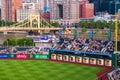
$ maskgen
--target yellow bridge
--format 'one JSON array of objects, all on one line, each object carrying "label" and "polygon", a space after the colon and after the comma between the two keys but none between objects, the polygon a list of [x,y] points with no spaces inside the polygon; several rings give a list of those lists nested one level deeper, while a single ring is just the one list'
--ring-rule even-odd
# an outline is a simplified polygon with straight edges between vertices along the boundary
[{"label": "yellow bridge", "polygon": [[[7,31],[16,31],[23,30],[21,31],[26,30],[32,30],[43,31],[47,30],[48,31],[55,30],[59,30],[63,28],[56,28],[53,26],[48,22],[41,17],[42,16],[36,15],[31,15],[22,22],[17,23],[12,25],[8,27],[9,26],[1,27],[0,28],[0,32]],[[64,33],[68,34],[72,34],[73,33],[73,29],[75,28],[65,28]],[[44,25],[43,23],[44,21]]]},{"label": "yellow bridge", "polygon": [[[46,30],[58,30],[63,28],[46,28],[48,27],[42,28],[37,28],[25,27],[0,27],[0,32],[5,31],[12,31],[25,30],[39,30],[37,31]],[[67,31],[75,29],[73,28],[66,28],[65,30]]]}]

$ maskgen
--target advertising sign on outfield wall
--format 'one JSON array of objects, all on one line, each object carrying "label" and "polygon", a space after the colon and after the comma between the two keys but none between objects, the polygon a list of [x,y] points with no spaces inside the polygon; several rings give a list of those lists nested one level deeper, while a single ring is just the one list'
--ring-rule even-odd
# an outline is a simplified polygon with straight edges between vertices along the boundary
[{"label": "advertising sign on outfield wall", "polygon": [[37,59],[49,59],[49,55],[45,54],[36,54],[35,57]]},{"label": "advertising sign on outfield wall", "polygon": [[69,56],[68,55],[64,55],[63,57],[63,61],[68,61],[69,60]]},{"label": "advertising sign on outfield wall", "polygon": [[34,56],[33,54],[29,54],[29,58],[31,59],[35,57]]},{"label": "advertising sign on outfield wall", "polygon": [[84,57],[83,59],[83,63],[88,64],[89,64],[89,57]]},{"label": "advertising sign on outfield wall", "polygon": [[57,60],[62,60],[62,55],[60,54],[57,55]]},{"label": "advertising sign on outfield wall", "polygon": [[82,63],[82,57],[78,56],[76,56],[76,62],[78,63]]},{"label": "advertising sign on outfield wall", "polygon": [[56,54],[51,54],[51,58],[52,60],[56,60]]},{"label": "advertising sign on outfield wall", "polygon": [[98,65],[102,65],[103,67],[104,63],[104,59],[98,59],[97,62]]},{"label": "advertising sign on outfield wall", "polygon": [[0,54],[0,58],[9,58],[11,56],[8,54]]},{"label": "advertising sign on outfield wall", "polygon": [[91,58],[90,60],[90,64],[92,64],[96,65],[96,58]]},{"label": "advertising sign on outfield wall", "polygon": [[10,58],[16,58],[16,54],[12,54],[11,53]]},{"label": "advertising sign on outfield wall", "polygon": [[105,66],[112,66],[112,61],[110,60],[105,60]]},{"label": "advertising sign on outfield wall", "polygon": [[16,54],[16,59],[28,59],[28,54]]},{"label": "advertising sign on outfield wall", "polygon": [[70,63],[71,62],[75,62],[75,56],[69,56]]}]

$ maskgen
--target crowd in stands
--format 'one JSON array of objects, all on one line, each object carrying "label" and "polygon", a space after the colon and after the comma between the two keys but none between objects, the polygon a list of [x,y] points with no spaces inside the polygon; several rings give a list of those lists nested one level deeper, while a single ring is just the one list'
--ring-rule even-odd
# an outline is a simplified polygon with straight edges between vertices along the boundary
[{"label": "crowd in stands", "polygon": [[64,50],[62,49],[67,50],[74,50],[88,52],[98,52],[107,54],[108,53],[113,53],[114,51],[114,42],[110,40],[106,40],[94,39],[80,38],[78,38],[74,39],[61,37],[60,42],[53,47],[55,49],[59,49]]},{"label": "crowd in stands", "polygon": [[[113,53],[114,51],[114,42],[110,40],[95,39],[79,38],[74,38],[76,39],[72,38],[67,38],[61,37],[59,42],[55,45],[53,47],[54,49],[67,50],[73,50],[87,52],[97,52],[107,54]],[[31,54],[42,53],[42,51],[46,52],[45,51],[39,48],[35,47],[20,47],[14,46],[16,47],[0,47],[0,53],[14,53],[12,54],[17,53],[24,53]],[[47,50],[46,51],[47,53]]]},{"label": "crowd in stands", "polygon": [[32,47],[16,47],[18,46],[13,47],[9,46],[10,47],[0,47],[0,54],[44,54],[44,53],[48,54],[48,49],[46,48]]},{"label": "crowd in stands", "polygon": [[117,68],[111,72],[110,71],[107,75],[109,80],[120,80],[120,68]]}]

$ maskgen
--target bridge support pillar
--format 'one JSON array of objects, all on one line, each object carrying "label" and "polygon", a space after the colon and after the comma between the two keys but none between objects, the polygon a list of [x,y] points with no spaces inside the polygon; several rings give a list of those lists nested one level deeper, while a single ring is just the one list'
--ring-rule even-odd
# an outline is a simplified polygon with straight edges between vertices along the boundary
[{"label": "bridge support pillar", "polygon": [[6,35],[9,33],[6,31],[4,31],[3,34]]},{"label": "bridge support pillar", "polygon": [[39,31],[37,32],[41,34],[41,30],[37,30]]}]

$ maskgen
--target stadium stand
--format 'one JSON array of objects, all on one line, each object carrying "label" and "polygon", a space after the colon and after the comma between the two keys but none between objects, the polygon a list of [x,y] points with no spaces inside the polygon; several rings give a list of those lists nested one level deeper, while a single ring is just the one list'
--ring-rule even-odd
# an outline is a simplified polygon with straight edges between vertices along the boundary
[{"label": "stadium stand", "polygon": [[74,39],[61,37],[60,41],[57,45],[53,47],[54,49],[69,50],[74,50],[88,52],[98,52],[106,54],[109,54],[114,52],[114,42],[110,40],[104,40],[96,39],[92,39],[80,38]]},{"label": "stadium stand", "polygon": [[43,49],[45,48],[33,47],[0,47],[0,54],[39,54],[46,53],[47,52],[48,54],[48,49],[48,48]]},{"label": "stadium stand", "polygon": [[113,70],[113,67],[107,67],[106,69],[98,73],[97,74],[98,79],[96,80],[111,80],[113,79],[109,79],[107,75],[108,71]]},{"label": "stadium stand", "polygon": [[120,68],[117,68],[107,74],[109,80],[120,80]]}]

